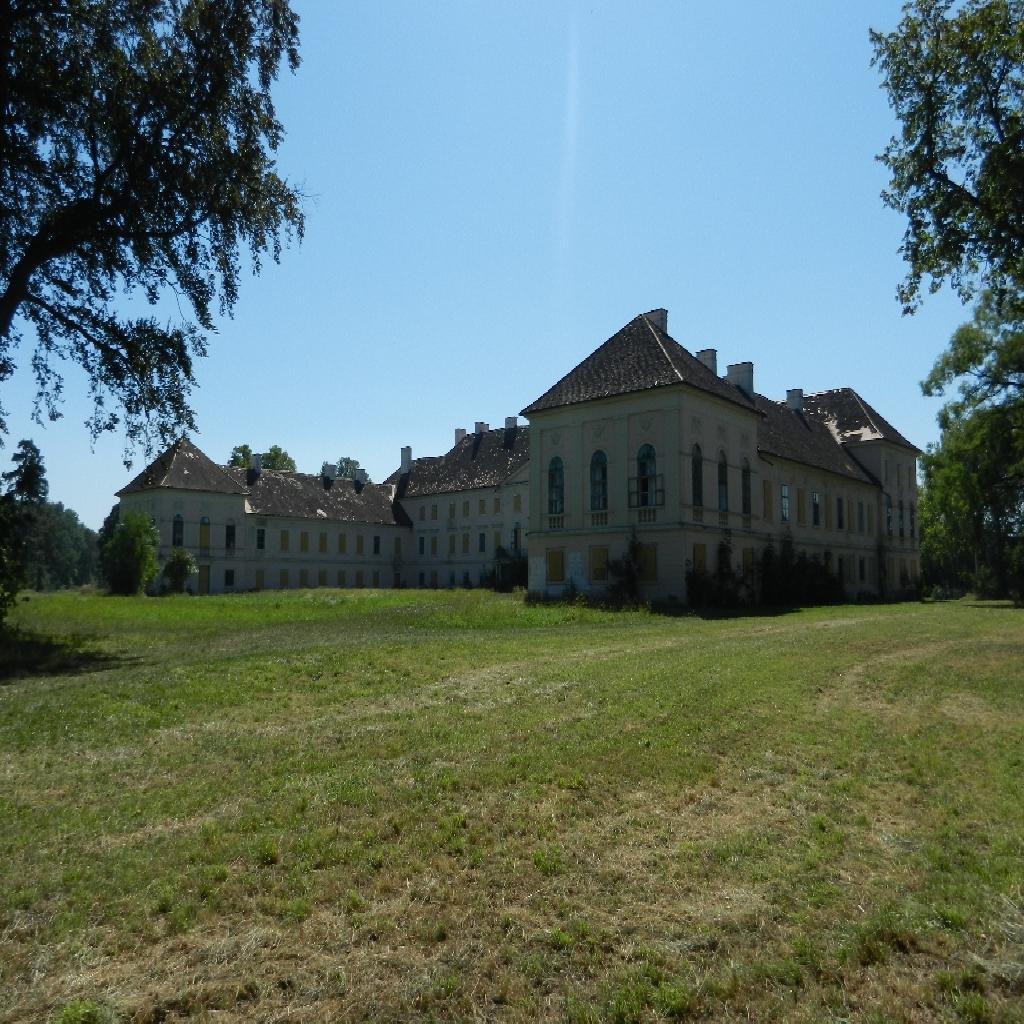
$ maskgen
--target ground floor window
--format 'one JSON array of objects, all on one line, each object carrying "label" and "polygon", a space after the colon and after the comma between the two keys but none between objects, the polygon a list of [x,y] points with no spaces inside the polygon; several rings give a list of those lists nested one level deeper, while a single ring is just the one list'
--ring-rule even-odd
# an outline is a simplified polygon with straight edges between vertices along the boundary
[{"label": "ground floor window", "polygon": [[323,587],[327,586],[327,569],[319,569],[318,572],[318,586]]},{"label": "ground floor window", "polygon": [[590,578],[591,582],[605,582],[608,578],[608,546],[594,546],[589,549],[589,558]]},{"label": "ground floor window", "polygon": [[339,569],[337,572],[337,585],[340,587],[346,587],[346,571],[343,569]]},{"label": "ground floor window", "polygon": [[364,577],[363,570],[359,569],[361,570],[356,570],[355,577],[355,584],[356,588],[362,588],[364,585]]},{"label": "ground floor window", "polygon": [[638,575],[641,582],[651,582],[657,580],[657,544],[640,544],[638,552]]},{"label": "ground floor window", "polygon": [[564,549],[549,549],[546,554],[546,578],[548,583],[562,583],[565,579],[565,554]]},{"label": "ground floor window", "polygon": [[265,575],[263,569],[258,569],[255,573],[255,589],[262,590],[265,585]]},{"label": "ground floor window", "polygon": [[279,575],[279,586],[282,588],[289,588],[289,570],[285,569],[281,569]]},{"label": "ground floor window", "polygon": [[695,572],[701,573],[706,571],[706,545],[702,543],[696,543],[693,547],[693,567]]},{"label": "ground floor window", "polygon": [[235,572],[232,568],[224,571],[224,584],[225,588],[233,588],[235,583]]},{"label": "ground floor window", "polygon": [[299,585],[302,589],[308,587],[309,582],[308,570],[304,568],[299,570]]}]

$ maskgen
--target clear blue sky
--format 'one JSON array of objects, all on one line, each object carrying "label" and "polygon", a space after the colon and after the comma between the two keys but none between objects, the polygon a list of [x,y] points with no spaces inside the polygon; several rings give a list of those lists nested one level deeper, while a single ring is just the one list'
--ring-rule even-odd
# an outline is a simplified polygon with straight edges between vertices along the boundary
[{"label": "clear blue sky", "polygon": [[[937,438],[936,401],[922,398],[918,384],[968,311],[945,289],[912,318],[902,317],[894,292],[905,271],[897,251],[905,225],[879,198],[887,176],[875,159],[896,127],[869,56],[868,27],[892,28],[899,19],[899,0],[791,0],[785,4],[661,2],[299,2],[303,66],[280,81],[275,93],[287,136],[279,155],[284,174],[308,194],[306,239],[243,286],[234,319],[223,319],[197,372],[198,445],[220,462],[238,442],[262,450],[280,443],[307,472],[343,455],[356,457],[378,481],[395,469],[404,443],[418,456],[447,451],[455,428],[516,413],[636,314],[661,305],[669,309],[669,333],[690,350],[716,346],[720,364],[753,359],[757,391],[780,400],[788,388],[854,387],[920,447]],[[106,436],[93,449],[82,423],[89,409],[81,376],[69,371],[64,419],[43,429],[30,421],[31,380],[23,368],[3,391],[11,423],[2,469],[16,440],[31,435],[44,453],[53,500],[64,501],[96,528],[131,474],[121,462],[122,437]]]}]

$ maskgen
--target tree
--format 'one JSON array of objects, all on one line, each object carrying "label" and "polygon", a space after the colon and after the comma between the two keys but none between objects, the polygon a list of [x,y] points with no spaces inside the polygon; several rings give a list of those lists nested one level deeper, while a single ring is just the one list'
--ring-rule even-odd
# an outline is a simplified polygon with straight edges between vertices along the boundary
[{"label": "tree", "polygon": [[897,29],[890,33],[870,32],[874,58],[901,129],[879,158],[892,174],[882,200],[908,218],[902,249],[910,270],[897,292],[906,313],[918,308],[925,278],[932,293],[947,279],[965,302],[972,298],[980,279],[996,290],[1024,288],[1024,0],[909,0]]},{"label": "tree", "polygon": [[[293,472],[297,470],[296,463],[289,454],[278,445],[273,445],[267,452],[263,453],[261,465],[263,469],[279,470]],[[248,468],[254,453],[248,444],[242,444],[234,447],[229,458],[228,466]]]},{"label": "tree", "polygon": [[[83,368],[95,406],[87,425],[94,436],[123,422],[129,442],[166,443],[196,425],[189,404],[195,358],[206,353],[203,331],[213,329],[212,305],[229,314],[236,301],[242,258],[247,253],[256,272],[266,252],[278,260],[283,243],[304,228],[299,194],[278,175],[273,158],[283,134],[269,93],[283,59],[293,72],[298,66],[298,19],[286,0],[79,0],[68,5],[37,0],[6,0],[0,20],[0,209],[0,381],[10,378],[16,368],[13,354],[26,327],[35,333],[35,350],[31,358],[36,387],[36,416],[59,417],[63,360]],[[188,300],[194,319],[161,324],[155,317],[130,318],[115,305],[120,296],[155,302],[166,291]]]},{"label": "tree", "polygon": [[360,464],[358,460],[348,457],[343,456],[338,459],[336,466],[337,478],[344,479],[355,480],[357,472],[360,468]]},{"label": "tree", "polygon": [[139,593],[156,577],[158,569],[157,550],[159,539],[156,529],[151,520],[142,512],[129,512],[122,516],[101,549],[101,562],[105,578],[112,592],[121,595],[133,595]]},{"label": "tree", "polygon": [[171,592],[180,594],[184,592],[185,584],[190,576],[198,572],[198,566],[193,555],[185,549],[180,547],[173,549],[163,567],[162,574],[168,582],[168,586]]},{"label": "tree", "polygon": [[38,449],[30,440],[21,440],[13,457],[14,468],[2,475],[7,486],[0,498],[0,624],[4,619],[25,580],[25,557],[26,543],[37,507],[44,501],[48,490],[43,462]]}]

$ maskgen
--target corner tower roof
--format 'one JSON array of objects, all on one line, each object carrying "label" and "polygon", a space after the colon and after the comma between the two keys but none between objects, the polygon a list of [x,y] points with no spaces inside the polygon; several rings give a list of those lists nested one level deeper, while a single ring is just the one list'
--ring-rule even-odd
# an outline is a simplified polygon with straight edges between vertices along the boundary
[{"label": "corner tower roof", "polygon": [[229,494],[245,494],[247,489],[213,461],[187,438],[183,436],[149,464],[145,469],[117,493],[118,497],[139,491],[163,488],[202,491]]},{"label": "corner tower roof", "polygon": [[808,415],[828,427],[836,441],[840,443],[877,440],[884,440],[920,454],[920,450],[901,434],[854,390],[850,388],[839,388],[804,397],[804,407]]},{"label": "corner tower roof", "polygon": [[657,325],[649,315],[641,314],[627,324],[530,405],[521,412],[524,416],[550,409],[683,383],[749,409],[752,403],[741,390],[719,377]]}]

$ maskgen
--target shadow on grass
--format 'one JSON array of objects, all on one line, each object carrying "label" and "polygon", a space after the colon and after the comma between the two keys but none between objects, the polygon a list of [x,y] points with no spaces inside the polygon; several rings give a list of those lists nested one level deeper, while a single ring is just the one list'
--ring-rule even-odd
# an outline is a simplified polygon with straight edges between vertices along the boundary
[{"label": "shadow on grass", "polygon": [[89,649],[85,638],[77,636],[53,637],[11,628],[0,628],[0,685],[7,685],[18,679],[47,675],[73,675],[102,670],[123,663],[125,658]]}]

